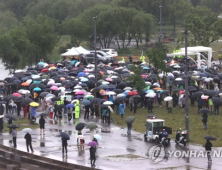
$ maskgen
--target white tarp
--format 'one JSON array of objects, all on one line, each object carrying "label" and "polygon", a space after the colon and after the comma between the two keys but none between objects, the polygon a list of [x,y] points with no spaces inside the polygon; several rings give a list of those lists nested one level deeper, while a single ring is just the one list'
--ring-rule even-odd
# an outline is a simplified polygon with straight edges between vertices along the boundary
[{"label": "white tarp", "polygon": [[74,56],[82,54],[86,55],[84,54],[90,54],[90,51],[89,51],[85,49],[81,46],[77,47],[72,47],[71,49],[67,49],[67,52],[66,52],[60,55],[63,56]]},{"label": "white tarp", "polygon": [[70,49],[66,52],[60,55],[63,56],[74,56],[82,54],[80,53],[79,53],[74,47]]}]

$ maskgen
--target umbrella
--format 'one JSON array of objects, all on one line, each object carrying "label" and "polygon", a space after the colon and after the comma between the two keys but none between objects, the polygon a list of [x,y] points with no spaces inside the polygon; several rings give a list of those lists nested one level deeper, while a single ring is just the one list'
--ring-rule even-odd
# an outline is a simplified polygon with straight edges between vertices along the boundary
[{"label": "umbrella", "polygon": [[81,122],[77,124],[75,128],[76,128],[76,130],[80,131],[85,127],[85,123],[81,123]]},{"label": "umbrella", "polygon": [[12,95],[16,97],[20,97],[21,95],[18,93],[13,93]]},{"label": "umbrella", "polygon": [[164,101],[169,101],[173,99],[171,96],[168,96],[164,98]]},{"label": "umbrella", "polygon": [[59,97],[54,97],[50,99],[53,101],[60,101],[62,99]]},{"label": "umbrella", "polygon": [[46,97],[49,93],[50,92],[43,92],[39,95],[42,97]]},{"label": "umbrella", "polygon": [[100,140],[103,138],[98,134],[95,134],[94,137],[95,138],[99,141]]},{"label": "umbrella", "polygon": [[127,124],[132,124],[135,120],[136,119],[132,116],[128,116],[130,117],[127,117],[125,121],[126,121]]},{"label": "umbrella", "polygon": [[32,102],[28,105],[35,107],[39,106],[39,103],[33,102]]},{"label": "umbrella", "polygon": [[76,107],[72,104],[68,104],[67,103],[66,108],[73,108]]},{"label": "umbrella", "polygon": [[8,125],[8,128],[18,128],[20,127],[16,124],[12,124]]},{"label": "umbrella", "polygon": [[16,120],[16,118],[12,115],[7,114],[6,116],[5,114],[5,118],[9,119],[10,120]]},{"label": "umbrella", "polygon": [[201,109],[200,108],[199,113],[210,113],[210,110],[205,108]]},{"label": "umbrella", "polygon": [[6,104],[8,102],[4,101],[0,101],[0,104]]},{"label": "umbrella", "polygon": [[42,91],[42,89],[38,87],[36,87],[32,90],[35,91]]},{"label": "umbrella", "polygon": [[26,97],[21,103],[21,105],[22,107],[26,105],[28,105],[32,102],[34,101],[30,98]]},{"label": "umbrella", "polygon": [[125,87],[124,90],[132,90],[132,88],[130,87]]},{"label": "umbrella", "polygon": [[86,106],[91,105],[91,102],[88,100],[83,100],[81,103],[81,104]]},{"label": "umbrella", "polygon": [[24,133],[29,133],[33,131],[31,128],[25,128],[21,131]]},{"label": "umbrella", "polygon": [[93,130],[97,128],[97,124],[93,122],[89,122],[86,124],[86,128],[91,129],[89,130]]},{"label": "umbrella", "polygon": [[151,93],[153,92],[146,94],[145,97],[147,97],[154,98],[156,95],[156,93]]},{"label": "umbrella", "polygon": [[55,91],[59,89],[58,88],[57,86],[53,86],[51,87],[50,88],[50,89]]},{"label": "umbrella", "polygon": [[106,101],[102,104],[105,105],[107,105],[108,106],[113,104],[114,103],[110,101]]},{"label": "umbrella", "polygon": [[139,93],[136,91],[132,91],[128,93],[129,96],[136,95]]},{"label": "umbrella", "polygon": [[85,136],[82,135],[78,135],[77,138],[80,139],[85,139]]},{"label": "umbrella", "polygon": [[50,114],[46,113],[42,112],[44,113],[41,113],[37,116],[48,116]]},{"label": "umbrella", "polygon": [[209,136],[205,136],[204,139],[209,140],[217,140],[215,137],[211,136],[207,135]]},{"label": "umbrella", "polygon": [[89,142],[87,146],[91,146],[90,147],[98,145],[97,142],[93,141]]},{"label": "umbrella", "polygon": [[197,98],[203,95],[203,93],[199,91],[192,94],[193,99],[194,98]]},{"label": "umbrella", "polygon": [[102,105],[104,104],[100,105],[100,108],[104,109],[108,109],[108,105]]},{"label": "umbrella", "polygon": [[68,134],[65,132],[60,132],[60,134],[63,139],[70,140],[70,138],[69,134]]},{"label": "umbrella", "polygon": [[17,102],[18,103],[23,101],[24,99],[24,97],[20,96],[21,97],[17,97],[15,100],[15,102]]}]

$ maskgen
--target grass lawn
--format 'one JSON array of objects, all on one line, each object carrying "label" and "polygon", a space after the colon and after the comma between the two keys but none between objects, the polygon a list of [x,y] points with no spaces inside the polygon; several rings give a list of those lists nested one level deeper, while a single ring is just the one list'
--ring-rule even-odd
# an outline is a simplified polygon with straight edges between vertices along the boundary
[{"label": "grass lawn", "polygon": [[[26,118],[27,119],[22,118],[20,119],[15,120],[17,121],[13,121],[13,124],[15,124],[19,125],[20,128],[17,128],[17,131],[20,131],[25,128],[29,128],[34,129],[39,128],[39,124],[35,123],[34,124],[30,124],[28,119]],[[5,124],[4,122],[4,127],[3,132],[9,132],[9,128],[7,127],[8,125],[7,121]]]},{"label": "grass lawn", "polygon": [[[203,137],[207,135],[211,135],[216,137],[217,139],[218,140],[212,142],[213,146],[216,147],[221,147],[222,145],[222,138],[221,134],[222,124],[222,119],[221,115],[217,116],[210,114],[208,116],[208,120],[207,124],[209,129],[205,130],[203,128],[202,118],[201,114],[197,114],[197,107],[190,107],[189,110],[189,131],[190,143],[192,143],[204,145],[206,141],[205,141]],[[173,133],[170,137],[175,138],[175,134],[176,130],[180,128],[185,129],[185,114],[183,110],[183,109],[178,106],[175,108],[173,108],[173,113],[168,113],[165,106],[165,102],[163,102],[163,107],[154,106],[154,110],[153,108],[154,113],[153,114],[159,118],[165,120],[165,125],[169,127],[172,127]],[[146,108],[140,108],[138,109],[136,114],[133,114],[135,113],[129,111],[128,107],[125,112],[124,119],[121,119],[120,116],[115,113],[111,115],[114,121],[114,124],[121,127],[126,127],[125,118],[131,115],[135,117],[135,121],[133,124],[133,129],[136,131],[143,133],[145,132],[145,126],[146,118],[148,114],[148,109]],[[143,137],[143,135],[140,136]]]}]

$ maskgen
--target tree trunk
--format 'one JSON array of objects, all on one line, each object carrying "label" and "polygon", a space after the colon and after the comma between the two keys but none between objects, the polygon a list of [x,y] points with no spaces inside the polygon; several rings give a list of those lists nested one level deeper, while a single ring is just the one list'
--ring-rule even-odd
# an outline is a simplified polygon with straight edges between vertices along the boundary
[{"label": "tree trunk", "polygon": [[176,22],[174,17],[173,21],[174,31],[174,35],[176,32]]},{"label": "tree trunk", "polygon": [[119,42],[117,37],[116,35],[116,40],[118,47],[119,51],[120,49],[120,47]]}]

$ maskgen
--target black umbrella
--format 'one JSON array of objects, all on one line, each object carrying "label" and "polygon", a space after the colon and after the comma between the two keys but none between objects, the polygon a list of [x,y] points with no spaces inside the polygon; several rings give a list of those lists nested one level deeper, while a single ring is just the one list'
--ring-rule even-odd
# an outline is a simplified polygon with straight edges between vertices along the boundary
[{"label": "black umbrella", "polygon": [[102,89],[99,87],[97,87],[93,89],[92,92],[92,93],[96,93],[100,91]]},{"label": "black umbrella", "polygon": [[106,105],[102,105],[104,104],[100,105],[100,108],[104,109],[108,109],[108,106]]},{"label": "black umbrella", "polygon": [[119,89],[114,89],[113,91],[117,94],[119,94],[123,92],[123,90]]},{"label": "black umbrella", "polygon": [[192,98],[197,98],[201,96],[202,94],[203,96],[203,93],[199,91],[197,92],[196,92],[192,94]]},{"label": "black umbrella", "polygon": [[11,94],[11,95],[8,96],[9,100],[15,100],[17,97]]},{"label": "black umbrella", "polygon": [[222,105],[222,99],[218,97],[213,97],[212,100],[213,104],[218,105]]},{"label": "black umbrella", "polygon": [[0,101],[0,104],[6,104],[8,102],[4,101]]},{"label": "black umbrella", "polygon": [[56,101],[60,101],[61,100],[60,97],[55,97],[50,100],[55,102]]},{"label": "black umbrella", "polygon": [[169,95],[169,91],[168,90],[164,90],[161,94],[163,95],[167,95],[165,96]]},{"label": "black umbrella", "polygon": [[99,98],[93,98],[91,101],[92,104],[97,103],[95,102],[100,102],[101,99]]},{"label": "black umbrella", "polygon": [[43,92],[38,96],[44,97],[50,93],[48,92]]},{"label": "black umbrella", "polygon": [[215,137],[211,136],[207,135],[209,136],[205,136],[204,139],[209,140],[217,140]]},{"label": "black umbrella", "polygon": [[7,118],[7,119],[15,121],[16,119],[17,118],[12,115],[7,114],[6,116],[5,114],[5,118]]},{"label": "black umbrella", "polygon": [[210,113],[210,110],[205,108],[201,109],[200,108],[199,113]]},{"label": "black umbrella", "polygon": [[48,116],[50,114],[46,113],[41,113],[37,116]]},{"label": "black umbrella", "polygon": [[69,134],[68,134],[65,132],[60,132],[60,135],[63,139],[70,140],[70,138]]},{"label": "black umbrella", "polygon": [[24,97],[22,96],[18,97],[15,99],[15,102],[19,103],[23,101],[24,99]]},{"label": "black umbrella", "polygon": [[209,96],[214,96],[218,94],[216,91],[212,90],[208,90],[208,92],[207,90],[205,94]]},{"label": "black umbrella", "polygon": [[85,127],[85,123],[81,123],[81,122],[77,124],[75,128],[76,128],[76,130],[80,131]]},{"label": "black umbrella", "polygon": [[8,125],[8,128],[18,128],[20,127],[16,124],[12,124]]},{"label": "black umbrella", "polygon": [[174,92],[172,93],[177,93],[181,90],[177,88],[176,88],[171,90]]}]

